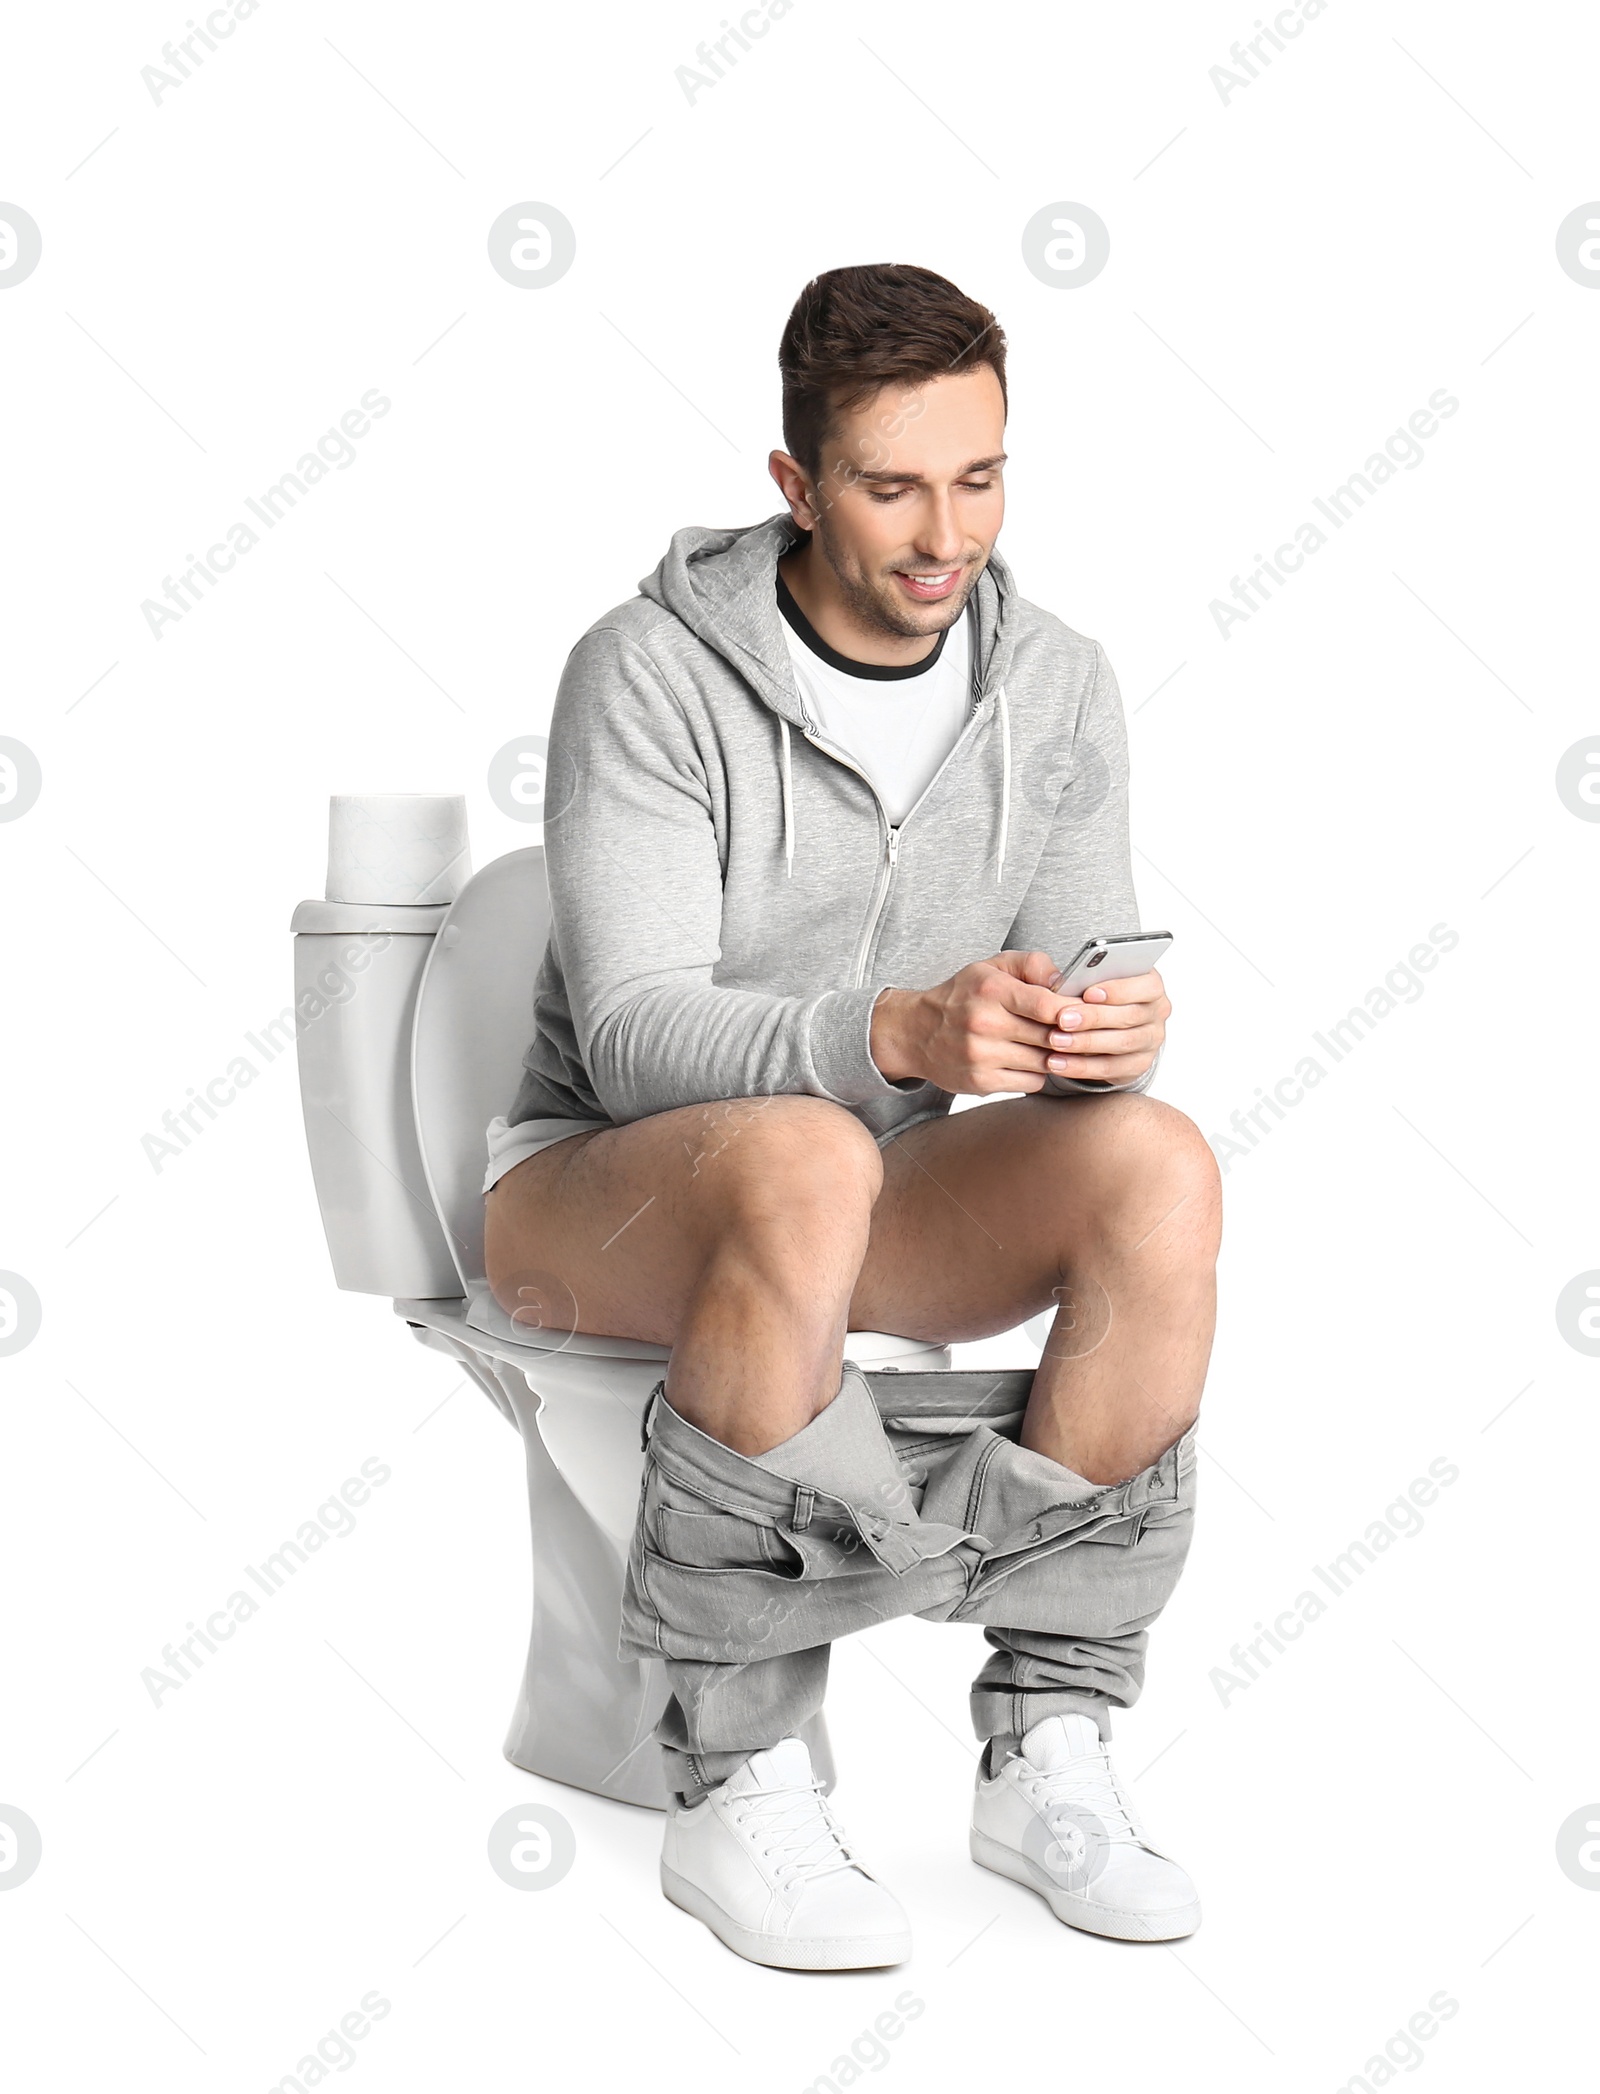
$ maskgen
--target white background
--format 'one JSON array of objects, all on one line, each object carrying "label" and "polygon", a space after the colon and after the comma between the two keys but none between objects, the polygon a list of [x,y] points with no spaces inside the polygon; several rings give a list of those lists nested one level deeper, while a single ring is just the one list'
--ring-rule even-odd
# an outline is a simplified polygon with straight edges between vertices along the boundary
[{"label": "white background", "polygon": [[[1334,0],[1226,103],[1208,74],[1254,26],[1251,6],[859,8],[802,0],[692,105],[675,75],[722,20],[714,1],[563,10],[267,1],[159,105],[142,82],[185,10],[101,2],[14,19],[0,82],[0,194],[43,228],[42,264],[0,300],[6,408],[4,717],[44,769],[38,805],[0,832],[11,994],[1,1263],[39,1291],[43,1330],[3,1364],[4,1802],[42,1828],[42,1866],[0,1900],[7,2062],[19,2087],[269,2088],[373,1987],[392,2004],[347,2068],[364,2086],[806,2088],[908,1987],[926,2006],[860,2079],[1334,2089],[1443,1988],[1459,2008],[1396,2077],[1475,2089],[1546,2080],[1587,2035],[1600,1899],[1557,1866],[1557,1829],[1597,1798],[1591,1532],[1597,1366],[1557,1331],[1556,1295],[1594,1265],[1592,872],[1600,831],[1561,804],[1555,765],[1597,723],[1593,631],[1596,291],[1557,267],[1556,226],[1596,194],[1593,14]],[[1205,1927],[1171,1950],[1093,1941],[965,1858],[976,1633],[902,1623],[840,1646],[830,1707],[846,1821],[913,1913],[918,1950],[905,1971],[812,1980],[744,1967],[656,1893],[657,1818],[524,1776],[500,1758],[529,1604],[521,1457],[501,1418],[376,1301],[333,1289],[287,1055],[158,1174],[140,1144],[288,1001],[292,906],[320,890],[331,791],[465,792],[478,863],[537,839],[489,800],[489,758],[543,726],[567,647],[657,560],[672,529],[770,514],[778,331],[799,285],[819,268],[885,258],[932,265],[996,309],[1012,341],[1008,555],[1024,592],[1107,646],[1130,713],[1142,912],[1177,933],[1163,1093],[1216,1136],[1437,923],[1460,941],[1405,1004],[1229,1170],[1222,1325],[1208,1398],[1199,1538],[1118,1746],[1152,1825],[1201,1882]],[[159,1709],[139,1673],[371,1456],[394,1472],[343,1538]],[[373,386],[394,404],[335,473],[159,641],[139,609]],[[1266,608],[1222,638],[1208,607],[1443,386],[1460,409]],[[1223,1703],[1215,1671],[1441,1456],[1460,1479],[1271,1669]],[[489,1872],[488,1824],[534,1797],[571,1820],[578,1859],[562,1883],[530,1896]],[[526,199],[555,205],[577,229],[576,265],[546,289],[513,288],[488,267],[490,221]],[[1023,266],[1021,227],[1063,199],[1106,220],[1112,258],[1092,285],[1045,285]]]}]

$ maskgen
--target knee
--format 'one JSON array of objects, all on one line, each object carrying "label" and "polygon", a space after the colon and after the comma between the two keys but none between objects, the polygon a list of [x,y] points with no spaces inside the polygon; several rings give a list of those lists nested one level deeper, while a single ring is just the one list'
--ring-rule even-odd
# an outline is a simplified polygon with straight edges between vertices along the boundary
[{"label": "knee", "polygon": [[883,1161],[872,1135],[854,1115],[825,1099],[786,1096],[736,1102],[739,1108],[730,1121],[728,1191],[723,1210],[729,1229],[747,1235],[772,1227],[791,1242],[816,1230],[864,1236],[883,1181]]},{"label": "knee", "polygon": [[1181,1255],[1188,1262],[1213,1263],[1220,1243],[1222,1208],[1220,1173],[1213,1153],[1201,1130],[1186,1114],[1165,1102],[1136,1093],[1104,1099],[1104,1140],[1098,1144],[1094,1167],[1076,1189],[1086,1195],[1092,1225],[1105,1240],[1125,1251],[1148,1248],[1166,1256]]}]

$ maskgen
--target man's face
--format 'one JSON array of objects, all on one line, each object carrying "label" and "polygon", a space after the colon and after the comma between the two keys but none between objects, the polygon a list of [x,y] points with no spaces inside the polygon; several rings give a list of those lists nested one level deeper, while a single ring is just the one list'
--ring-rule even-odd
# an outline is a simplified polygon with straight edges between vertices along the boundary
[{"label": "man's face", "polygon": [[986,366],[970,372],[883,390],[868,404],[843,416],[823,447],[818,482],[798,519],[810,529],[852,615],[869,629],[904,637],[932,636],[957,622],[995,543],[1003,518],[1004,402],[996,374]]}]

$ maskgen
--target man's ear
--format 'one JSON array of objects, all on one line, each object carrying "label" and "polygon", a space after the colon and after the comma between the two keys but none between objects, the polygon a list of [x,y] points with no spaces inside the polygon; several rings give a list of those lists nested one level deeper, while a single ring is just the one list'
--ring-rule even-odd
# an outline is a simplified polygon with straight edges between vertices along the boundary
[{"label": "man's ear", "polygon": [[775,448],[769,455],[769,472],[784,498],[794,521],[799,528],[809,532],[814,528],[818,511],[813,486],[803,469],[791,455]]}]

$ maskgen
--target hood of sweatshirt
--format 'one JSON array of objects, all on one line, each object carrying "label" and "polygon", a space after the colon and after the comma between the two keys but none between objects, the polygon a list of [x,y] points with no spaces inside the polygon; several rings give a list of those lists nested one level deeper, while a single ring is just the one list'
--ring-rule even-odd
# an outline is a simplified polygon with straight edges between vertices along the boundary
[{"label": "hood of sweatshirt", "polygon": [[[806,537],[785,511],[756,526],[725,529],[689,527],[677,531],[657,568],[639,582],[640,595],[671,613],[705,646],[715,651],[739,673],[778,719],[774,756],[781,773],[786,875],[792,877],[796,841],[790,728],[810,734],[815,728],[797,688],[774,585],[776,562]],[[975,707],[980,713],[991,708],[998,718],[1002,748],[996,816],[995,881],[1003,879],[1011,777],[1010,718],[1003,684],[1015,644],[1017,592],[1010,570],[993,550],[971,595],[976,616],[974,655]]]}]

